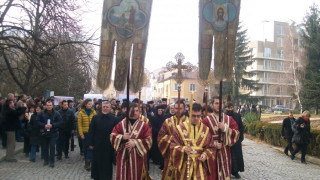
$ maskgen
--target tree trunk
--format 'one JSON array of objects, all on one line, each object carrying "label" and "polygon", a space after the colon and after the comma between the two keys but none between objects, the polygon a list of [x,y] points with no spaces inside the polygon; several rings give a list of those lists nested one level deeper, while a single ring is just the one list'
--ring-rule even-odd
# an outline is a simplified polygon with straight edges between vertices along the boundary
[{"label": "tree trunk", "polygon": [[318,107],[319,109],[318,104],[316,104],[315,111],[315,115],[318,115]]}]

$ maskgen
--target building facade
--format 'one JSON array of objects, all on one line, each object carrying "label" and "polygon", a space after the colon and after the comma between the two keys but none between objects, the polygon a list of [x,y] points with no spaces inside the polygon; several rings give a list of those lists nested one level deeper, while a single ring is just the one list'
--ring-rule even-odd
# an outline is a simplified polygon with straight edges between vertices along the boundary
[{"label": "building facade", "polygon": [[[175,80],[176,75],[177,71],[169,71],[165,68],[161,68],[161,69],[154,71],[151,83],[152,94],[153,100],[159,100],[162,98],[167,98],[168,102],[169,103],[173,103],[177,101],[178,99],[178,85]],[[191,95],[191,93],[194,93],[193,97],[196,102],[201,103],[203,98],[204,88],[198,83],[197,78],[197,71],[192,71],[194,72],[183,72],[183,77],[184,75],[185,79],[181,85],[181,87],[180,98],[185,100],[187,104],[188,103],[189,103]]]},{"label": "building facade", "polygon": [[296,27],[287,23],[274,21],[274,41],[260,41],[250,42],[248,47],[252,49],[252,56],[255,61],[252,65],[247,67],[247,71],[254,72],[253,80],[258,80],[260,87],[259,91],[251,91],[249,95],[260,98],[259,104],[271,107],[278,105],[282,105],[291,109],[295,108],[297,104],[295,97],[299,91],[300,85],[296,75],[296,70],[303,65],[302,60],[303,51],[300,44],[300,41]]}]

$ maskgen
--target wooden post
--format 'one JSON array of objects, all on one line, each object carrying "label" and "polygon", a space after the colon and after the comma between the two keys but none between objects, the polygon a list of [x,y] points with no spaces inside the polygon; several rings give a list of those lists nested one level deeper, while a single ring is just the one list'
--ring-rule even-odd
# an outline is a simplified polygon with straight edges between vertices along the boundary
[{"label": "wooden post", "polygon": [[[219,103],[219,122],[222,122],[222,88],[223,82],[224,81],[220,80],[220,88]],[[218,141],[220,144],[221,140],[221,131],[219,128],[218,133]]]},{"label": "wooden post", "polygon": [[181,114],[180,113],[180,98],[181,86],[182,85],[178,84],[178,111],[176,115],[177,115],[178,122],[179,121],[180,121]]}]

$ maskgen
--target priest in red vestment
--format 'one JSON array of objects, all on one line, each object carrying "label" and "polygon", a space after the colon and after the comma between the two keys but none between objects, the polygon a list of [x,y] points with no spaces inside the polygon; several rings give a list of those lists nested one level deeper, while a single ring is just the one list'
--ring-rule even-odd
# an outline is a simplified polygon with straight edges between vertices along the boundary
[{"label": "priest in red vestment", "polygon": [[191,118],[191,122],[186,121],[177,126],[177,129],[174,131],[172,141],[170,147],[172,154],[174,167],[177,169],[177,180],[207,180],[209,173],[209,167],[213,166],[215,155],[214,150],[210,145],[212,136],[210,132],[209,128],[200,121],[201,117],[201,112],[202,108],[200,104],[196,103],[192,106]]},{"label": "priest in red vestment", "polygon": [[[211,180],[217,179],[222,180],[231,180],[231,154],[230,147],[235,144],[238,139],[240,134],[238,130],[238,126],[231,116],[229,116],[223,113],[222,116],[221,122],[219,122],[219,103],[220,101],[218,96],[214,96],[211,105],[214,112],[202,120],[202,123],[209,127],[212,138],[211,146],[217,149],[216,160],[215,158],[216,163],[209,170],[216,173],[211,173],[208,179]],[[219,128],[221,131],[221,143],[219,143],[218,138],[218,132]]]},{"label": "priest in red vestment", "polygon": [[[139,180],[150,179],[148,172],[147,158],[147,154],[152,144],[152,137],[151,130],[148,124],[147,124],[139,118],[139,111],[137,103],[131,103],[129,110],[129,121],[125,118],[115,126],[110,136],[111,143],[113,147],[117,152],[116,165],[116,180]],[[128,132],[126,132],[126,125],[127,121],[129,124]]]},{"label": "priest in red vestment", "polygon": [[[178,125],[189,119],[184,114],[185,109],[185,105],[182,101],[180,104],[180,108],[178,108],[178,102],[176,102],[174,106],[175,108],[175,115],[171,117],[166,119],[163,123],[158,135],[157,142],[158,140],[158,146],[161,153],[164,158],[164,165],[162,173],[162,180],[176,180],[176,169],[173,165],[172,160],[172,155],[171,157],[172,152],[170,150],[170,144],[172,141],[172,135]],[[178,113],[182,115],[179,119],[177,116]]]}]

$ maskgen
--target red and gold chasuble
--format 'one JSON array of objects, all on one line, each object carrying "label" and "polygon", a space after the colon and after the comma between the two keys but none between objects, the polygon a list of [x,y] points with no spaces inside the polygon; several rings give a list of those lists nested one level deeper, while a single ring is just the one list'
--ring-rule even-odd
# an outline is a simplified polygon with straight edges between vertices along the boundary
[{"label": "red and gold chasuble", "polygon": [[135,147],[130,150],[129,155],[129,160],[127,159],[126,154],[125,144],[122,139],[123,135],[126,131],[126,119],[124,119],[115,126],[110,136],[111,143],[113,147],[117,152],[116,175],[116,180],[140,180],[149,179],[148,169],[147,162],[147,154],[152,144],[152,137],[151,130],[148,124],[141,120],[140,119],[136,120],[134,124],[129,123],[129,129],[130,139],[135,143]]},{"label": "red and gold chasuble", "polygon": [[[223,113],[222,117],[222,121],[225,125],[226,129],[226,131],[221,133],[221,140],[223,144],[222,148],[219,150],[217,150],[216,159],[215,165],[211,167],[211,172],[212,172],[208,178],[210,180],[218,179],[221,180],[230,180],[231,178],[231,156],[230,147],[235,144],[238,139],[240,134],[238,130],[238,126],[236,122],[234,121],[232,117],[228,116]],[[213,142],[212,141],[211,146],[214,146],[217,142],[218,144],[218,125],[219,119],[213,114],[211,114],[202,120],[202,124],[203,123],[209,127]]]},{"label": "red and gold chasuble", "polygon": [[172,137],[173,133],[176,129],[177,126],[181,123],[189,119],[185,116],[180,117],[180,118],[179,122],[177,116],[173,116],[171,117],[166,119],[162,126],[160,130],[157,138],[159,150],[164,158],[164,167],[162,173],[162,180],[176,180],[176,170],[172,163],[171,153],[170,148],[170,144],[172,141]]},{"label": "red and gold chasuble", "polygon": [[139,117],[141,121],[145,122],[146,124],[150,126],[150,123],[148,122],[150,122],[148,118],[141,114],[140,113],[140,117]]},{"label": "red and gold chasuble", "polygon": [[[207,180],[209,173],[209,167],[213,166],[214,161],[215,153],[214,149],[210,146],[212,136],[208,127],[202,123],[199,122],[197,125],[189,127],[189,122],[185,121],[178,126],[176,131],[173,134],[172,143],[171,141],[170,149],[172,153],[174,167],[177,169],[177,180]],[[190,155],[185,154],[185,148],[188,146],[192,148]],[[200,161],[199,159],[202,154],[206,154],[207,160],[204,162]],[[188,162],[189,160],[189,176],[187,170]]]}]

